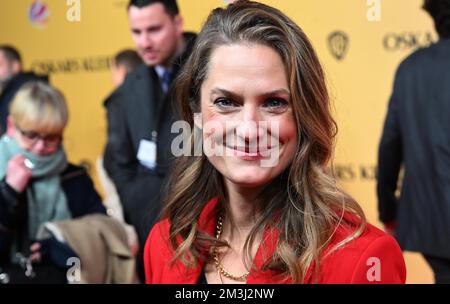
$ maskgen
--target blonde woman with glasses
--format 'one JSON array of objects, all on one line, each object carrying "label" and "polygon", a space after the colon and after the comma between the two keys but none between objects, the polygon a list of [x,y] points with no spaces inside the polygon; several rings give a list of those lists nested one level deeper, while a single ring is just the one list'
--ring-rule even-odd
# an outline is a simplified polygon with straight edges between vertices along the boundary
[{"label": "blonde woman with glasses", "polygon": [[85,170],[68,163],[62,143],[64,130],[68,121],[68,110],[63,95],[57,90],[42,82],[30,82],[20,89],[12,102],[7,123],[7,133],[0,138],[0,268],[8,274],[12,282],[66,282],[65,264],[68,257],[77,255],[66,245],[58,242],[54,239],[37,240],[38,233],[44,223],[70,219],[93,213],[106,213],[102,202]]}]

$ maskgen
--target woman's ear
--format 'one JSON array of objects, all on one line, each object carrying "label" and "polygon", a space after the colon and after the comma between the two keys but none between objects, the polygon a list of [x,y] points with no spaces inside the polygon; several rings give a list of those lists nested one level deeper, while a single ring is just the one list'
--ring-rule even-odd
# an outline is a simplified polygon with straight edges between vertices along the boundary
[{"label": "woman's ear", "polygon": [[6,133],[9,137],[13,137],[15,133],[15,129],[14,122],[11,116],[8,116],[7,119],[7,128]]}]

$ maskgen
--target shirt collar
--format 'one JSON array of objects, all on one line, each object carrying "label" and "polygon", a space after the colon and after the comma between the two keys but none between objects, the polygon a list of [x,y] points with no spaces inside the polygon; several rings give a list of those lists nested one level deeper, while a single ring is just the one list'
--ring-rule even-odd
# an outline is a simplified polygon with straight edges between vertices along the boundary
[{"label": "shirt collar", "polygon": [[157,66],[154,67],[157,74],[160,79],[161,79],[166,71],[172,72],[171,71],[171,69],[168,69],[162,66],[157,65]]}]

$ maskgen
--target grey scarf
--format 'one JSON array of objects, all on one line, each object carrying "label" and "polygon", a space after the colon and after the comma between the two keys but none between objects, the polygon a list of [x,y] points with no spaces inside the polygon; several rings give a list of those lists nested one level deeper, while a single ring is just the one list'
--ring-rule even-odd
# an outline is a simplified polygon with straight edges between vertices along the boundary
[{"label": "grey scarf", "polygon": [[31,240],[36,239],[37,233],[41,225],[49,221],[63,220],[71,218],[71,214],[68,207],[67,199],[61,185],[60,178],[60,174],[68,165],[65,153],[61,147],[57,152],[47,156],[37,156],[19,147],[15,139],[5,135],[0,138],[0,180],[5,177],[9,160],[17,154],[22,154],[33,165],[32,174],[32,180],[26,189],[27,200],[28,204],[28,236]]}]

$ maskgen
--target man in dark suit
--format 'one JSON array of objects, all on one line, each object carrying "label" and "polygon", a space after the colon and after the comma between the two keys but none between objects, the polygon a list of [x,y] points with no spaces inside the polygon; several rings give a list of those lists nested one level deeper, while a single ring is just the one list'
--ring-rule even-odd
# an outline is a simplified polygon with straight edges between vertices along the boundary
[{"label": "man in dark suit", "polygon": [[[403,250],[421,252],[434,271],[436,283],[450,283],[450,0],[426,0],[424,7],[433,18],[440,40],[429,47],[416,51],[401,63],[397,72],[379,149],[377,194],[378,194],[380,218],[387,230],[395,235]],[[399,174],[402,164],[404,168],[400,197],[395,194],[399,180]]]},{"label": "man in dark suit", "polygon": [[0,45],[0,135],[6,132],[7,122],[7,118],[9,114],[9,106],[17,91],[27,82],[40,80],[48,83],[48,76],[39,76],[31,72],[22,72],[22,60],[19,52],[15,47],[8,45]]},{"label": "man in dark suit", "polygon": [[177,134],[171,134],[171,125],[175,119],[171,99],[170,82],[175,76],[190,52],[195,36],[190,33],[183,33],[183,21],[178,9],[176,0],[131,0],[128,7],[129,23],[138,52],[145,63],[126,76],[124,83],[117,89],[115,96],[107,102],[108,128],[108,140],[106,150],[111,155],[105,155],[104,167],[112,179],[118,191],[123,206],[125,218],[137,231],[141,249],[138,258],[138,269],[143,276],[141,254],[149,231],[159,216],[166,183],[174,158],[170,152],[171,140]]},{"label": "man in dark suit", "polygon": [[[112,63],[111,70],[112,82],[114,86],[114,89],[105,100],[103,104],[104,104],[105,109],[108,109],[108,103],[113,100],[115,100],[118,93],[117,88],[121,86],[125,79],[126,75],[132,72],[143,63],[143,61],[139,54],[135,50],[129,49],[124,49],[115,55]],[[104,201],[105,204],[108,208],[108,212],[112,212],[118,219],[123,220],[123,209],[120,202],[116,187],[104,168],[103,163],[109,163],[113,162],[113,152],[110,145],[106,145],[102,157],[98,160],[96,168],[104,194],[105,192]],[[113,116],[110,120],[114,119]]]}]

